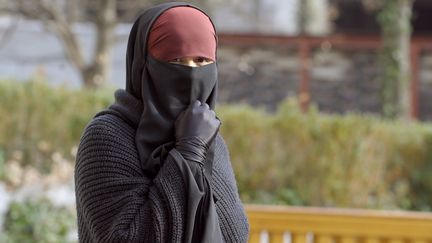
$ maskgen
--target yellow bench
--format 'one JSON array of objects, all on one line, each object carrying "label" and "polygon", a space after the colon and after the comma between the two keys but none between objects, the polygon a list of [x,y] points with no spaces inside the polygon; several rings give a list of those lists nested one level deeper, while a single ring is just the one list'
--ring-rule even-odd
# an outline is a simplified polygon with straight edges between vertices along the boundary
[{"label": "yellow bench", "polygon": [[352,209],[316,208],[299,207],[277,206],[247,205],[246,209],[250,225],[250,232],[249,243],[269,242],[270,243],[331,243],[432,243],[432,213],[366,210]]}]

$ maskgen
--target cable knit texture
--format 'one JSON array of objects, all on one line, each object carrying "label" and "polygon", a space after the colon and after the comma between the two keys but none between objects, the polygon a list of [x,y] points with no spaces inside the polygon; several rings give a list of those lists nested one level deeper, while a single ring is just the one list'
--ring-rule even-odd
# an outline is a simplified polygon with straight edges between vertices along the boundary
[{"label": "cable knit texture", "polygon": [[[135,129],[124,120],[117,116],[110,114],[104,114],[93,119],[87,126],[82,136],[78,150],[75,168],[75,181],[76,203],[78,218],[78,233],[79,241],[84,243],[135,242],[167,242],[178,243],[183,242],[183,230],[185,223],[187,193],[185,183],[174,157],[181,155],[175,148],[170,151],[157,176],[152,180],[145,177],[142,171],[135,143]],[[226,145],[219,133],[215,139],[215,157],[211,184],[216,202],[216,210],[224,240],[228,243],[238,243],[247,242],[249,227],[244,209],[239,198],[238,192]]]}]

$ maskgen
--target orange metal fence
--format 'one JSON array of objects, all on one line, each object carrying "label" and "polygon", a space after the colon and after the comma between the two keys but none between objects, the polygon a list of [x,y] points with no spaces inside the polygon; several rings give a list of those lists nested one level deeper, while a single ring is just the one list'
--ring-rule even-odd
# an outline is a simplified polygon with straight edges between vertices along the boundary
[{"label": "orange metal fence", "polygon": [[280,243],[284,242],[291,243],[432,243],[432,213],[424,213],[392,211],[357,210],[343,209],[313,208],[278,206],[270,206],[248,205],[246,209],[248,215],[250,227],[250,234],[249,243],[257,243],[261,242]]}]

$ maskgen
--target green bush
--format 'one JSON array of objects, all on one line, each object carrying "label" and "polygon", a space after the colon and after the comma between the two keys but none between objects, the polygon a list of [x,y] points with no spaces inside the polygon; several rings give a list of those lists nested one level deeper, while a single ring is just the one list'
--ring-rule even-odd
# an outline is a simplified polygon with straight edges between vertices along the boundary
[{"label": "green bush", "polygon": [[7,160],[14,160],[25,166],[30,164],[36,167],[42,172],[49,172],[53,153],[59,152],[67,159],[73,159],[73,153],[72,148],[77,145],[83,129],[93,114],[113,101],[112,92],[87,90],[75,90],[64,87],[53,88],[40,81],[19,82],[3,81],[0,84],[0,149],[4,149]]},{"label": "green bush", "polygon": [[4,152],[0,149],[0,181],[1,181],[5,180],[6,174],[6,165]]},{"label": "green bush", "polygon": [[6,215],[4,224],[5,228],[0,237],[0,241],[6,243],[24,242],[47,243],[70,242],[74,241],[74,239],[70,239],[71,230],[75,229],[76,221],[76,216],[70,210],[63,208],[59,208],[53,207],[49,201],[44,199],[40,199],[36,201],[27,201],[22,203],[14,202],[10,205],[9,209]]},{"label": "green bush", "polygon": [[278,203],[298,205],[348,207],[427,210],[432,210],[432,153],[430,149],[432,144],[432,128],[430,124],[410,123],[382,119],[365,115],[349,114],[344,116],[319,114],[315,108],[306,113],[299,111],[296,101],[287,101],[281,103],[277,113],[270,114],[245,106],[233,106],[221,107],[218,111],[223,123],[221,130],[228,144],[242,199],[249,203]]},{"label": "green bush", "polygon": [[[322,115],[315,108],[306,113],[300,111],[295,100],[288,100],[281,103],[277,112],[272,114],[244,105],[222,105],[217,108],[218,115],[223,121],[221,131],[228,145],[242,200],[247,203],[277,203],[297,205],[325,206],[423,210],[432,210],[432,127],[429,123],[406,122],[382,119],[375,117],[357,114],[337,115]],[[41,82],[14,83],[8,82],[0,82],[0,150],[4,151],[5,161],[15,160],[24,165],[34,166],[44,171],[49,171],[52,153],[59,152],[73,161],[71,149],[78,144],[83,128],[95,113],[109,105],[113,100],[113,89],[99,91],[85,90],[72,90],[61,87],[53,88]]]}]

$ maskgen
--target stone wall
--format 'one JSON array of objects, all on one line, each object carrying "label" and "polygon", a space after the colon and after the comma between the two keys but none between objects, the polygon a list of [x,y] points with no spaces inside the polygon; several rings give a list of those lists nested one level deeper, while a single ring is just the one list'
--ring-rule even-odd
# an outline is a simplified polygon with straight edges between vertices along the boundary
[{"label": "stone wall", "polygon": [[[299,62],[296,48],[283,46],[265,46],[219,45],[219,65],[220,83],[219,102],[241,102],[264,107],[273,112],[278,103],[287,97],[296,96],[299,88]],[[316,104],[321,111],[343,113],[347,111],[377,113],[381,113],[379,70],[376,52],[363,50],[343,50],[334,48],[325,50],[319,49],[313,51],[311,57],[310,87],[312,103]],[[13,33],[0,47],[0,80],[7,79],[28,80],[39,74],[43,73],[48,81],[54,85],[63,84],[73,87],[78,87],[82,84],[79,74],[64,55],[61,44],[55,36],[45,30],[39,22],[22,20]],[[432,51],[422,53],[420,62],[419,107],[421,120],[432,120]],[[111,79],[106,82],[111,86],[124,89],[125,81],[125,59],[127,36],[130,30],[130,25],[121,24],[116,28],[116,35],[120,40],[114,45],[111,69]],[[84,53],[89,53],[93,51],[92,41],[95,37],[91,26],[83,24],[77,26],[76,31],[82,44]],[[8,19],[0,18],[0,32],[5,31],[10,24]]]},{"label": "stone wall", "polygon": [[[241,102],[263,107],[270,111],[274,111],[278,103],[287,97],[296,96],[299,88],[299,60],[295,49],[277,46],[255,47],[246,47],[225,45],[220,47],[219,56],[219,62],[220,88],[219,101],[223,103]],[[381,84],[379,76],[380,70],[376,50],[357,50],[337,49],[325,50],[317,49],[312,52],[310,62],[311,66],[310,81],[311,102],[315,104],[322,111],[332,113],[361,112],[376,114],[381,114],[381,99],[380,90]],[[420,61],[419,109],[421,120],[432,120],[432,52],[423,52]]]},{"label": "stone wall", "polygon": [[311,97],[312,103],[316,104],[320,110],[327,112],[343,113],[348,111],[352,112],[381,113],[380,89],[379,70],[375,51],[360,51],[336,50],[334,51],[315,51],[312,57],[311,86]]},{"label": "stone wall", "polygon": [[298,62],[294,51],[289,49],[279,47],[265,48],[249,48],[222,46],[219,50],[218,56],[219,60],[218,68],[219,72],[219,101],[224,103],[235,102],[247,103],[256,106],[262,106],[272,111],[280,101],[287,97],[296,95],[298,88]]},{"label": "stone wall", "polygon": [[423,52],[421,58],[420,63],[419,84],[419,89],[418,87],[419,95],[419,111],[420,119],[432,121],[432,50],[427,52]]}]

